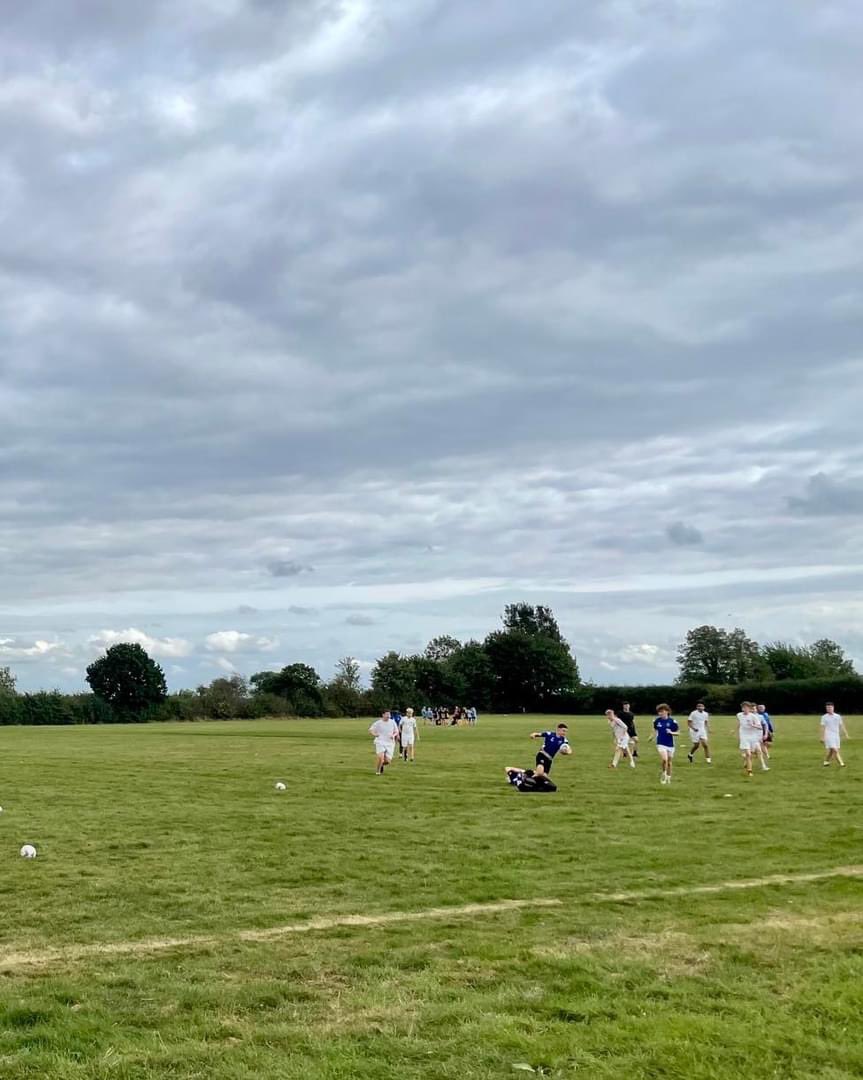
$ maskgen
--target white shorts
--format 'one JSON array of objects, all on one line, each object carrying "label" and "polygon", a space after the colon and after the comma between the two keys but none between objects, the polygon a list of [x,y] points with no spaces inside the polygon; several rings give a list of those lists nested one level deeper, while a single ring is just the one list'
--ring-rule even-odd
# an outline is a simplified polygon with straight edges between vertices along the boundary
[{"label": "white shorts", "polygon": [[708,735],[706,729],[700,729],[694,730],[690,729],[690,738],[693,745],[697,745],[701,742],[708,742]]},{"label": "white shorts", "polygon": [[620,736],[616,741],[616,745],[617,749],[624,750],[628,750],[630,740],[628,735]]},{"label": "white shorts", "polygon": [[377,755],[385,754],[390,760],[394,756],[395,750],[395,743],[392,741],[375,738],[374,743],[375,751]]},{"label": "white shorts", "polygon": [[741,752],[756,752],[762,743],[762,737],[760,732],[749,735],[741,734],[739,742],[739,748]]},{"label": "white shorts", "polygon": [[401,738],[401,744],[403,748],[406,747],[413,746],[415,743],[415,736],[412,734],[403,734]]},{"label": "white shorts", "polygon": [[824,745],[827,750],[833,750],[838,751],[841,747],[839,734],[827,733],[824,738]]},{"label": "white shorts", "polygon": [[676,748],[675,746],[670,746],[657,745],[657,750],[660,756],[663,757],[673,758]]}]

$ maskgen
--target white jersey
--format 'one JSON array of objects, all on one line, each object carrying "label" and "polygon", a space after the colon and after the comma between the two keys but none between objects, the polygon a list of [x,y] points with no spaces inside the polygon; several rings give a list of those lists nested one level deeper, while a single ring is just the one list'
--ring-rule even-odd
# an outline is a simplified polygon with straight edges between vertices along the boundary
[{"label": "white jersey", "polygon": [[820,723],[825,735],[838,737],[840,735],[842,720],[842,716],[836,713],[828,714],[825,713],[822,717]]},{"label": "white jersey", "polygon": [[382,718],[376,721],[371,726],[369,730],[374,737],[376,742],[385,743],[394,743],[399,731],[398,725],[391,719],[386,721]]},{"label": "white jersey", "polygon": [[689,716],[689,725],[690,731],[694,734],[706,735],[709,718],[709,713],[705,710],[693,710]]},{"label": "white jersey", "polygon": [[762,725],[760,716],[756,713],[746,713],[742,711],[737,714],[740,735],[750,737],[761,734],[762,730]]},{"label": "white jersey", "polygon": [[416,718],[412,716],[403,717],[400,731],[401,733],[401,738],[403,742],[412,742],[415,738],[417,726]]},{"label": "white jersey", "polygon": [[611,722],[611,726],[613,734],[618,746],[627,746],[628,742],[628,730],[624,721],[618,717],[615,716]]}]

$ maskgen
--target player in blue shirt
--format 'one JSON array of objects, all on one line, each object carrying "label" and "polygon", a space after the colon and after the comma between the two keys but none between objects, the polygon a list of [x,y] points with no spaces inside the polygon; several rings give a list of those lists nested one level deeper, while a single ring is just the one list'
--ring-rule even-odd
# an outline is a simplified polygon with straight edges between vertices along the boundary
[{"label": "player in blue shirt", "polygon": [[664,703],[657,706],[656,710],[657,714],[653,724],[655,741],[662,764],[661,783],[665,785],[671,783],[673,757],[676,750],[674,740],[678,733],[679,729],[678,725],[671,715],[670,705]]},{"label": "player in blue shirt", "polygon": [[768,759],[770,758],[769,748],[773,741],[774,731],[772,721],[766,710],[766,705],[762,704],[756,706],[757,712],[761,721],[763,734],[762,745],[763,752]]},{"label": "player in blue shirt", "polygon": [[566,723],[559,723],[555,731],[532,732],[530,737],[534,739],[543,738],[543,748],[537,752],[535,761],[537,773],[546,774],[550,772],[554,758],[558,752],[570,753],[571,751],[567,738],[568,729]]}]

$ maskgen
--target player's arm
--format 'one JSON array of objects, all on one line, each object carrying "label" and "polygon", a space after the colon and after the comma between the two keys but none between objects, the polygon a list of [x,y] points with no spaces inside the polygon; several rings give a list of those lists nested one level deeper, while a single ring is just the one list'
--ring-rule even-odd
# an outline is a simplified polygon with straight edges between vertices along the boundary
[{"label": "player's arm", "polygon": [[529,735],[531,739],[544,738],[545,734],[544,732],[533,732]]},{"label": "player's arm", "polygon": [[850,737],[846,725],[845,727],[844,718],[840,723],[841,729],[843,734],[846,739]]}]

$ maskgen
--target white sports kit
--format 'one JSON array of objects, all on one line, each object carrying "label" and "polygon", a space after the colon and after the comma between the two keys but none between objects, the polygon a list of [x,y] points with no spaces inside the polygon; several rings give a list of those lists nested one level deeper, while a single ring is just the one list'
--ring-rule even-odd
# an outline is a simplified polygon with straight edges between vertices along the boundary
[{"label": "white sports kit", "polygon": [[415,717],[403,717],[400,732],[401,744],[403,748],[415,744],[417,723]]},{"label": "white sports kit", "polygon": [[763,731],[760,716],[756,713],[746,713],[741,711],[737,715],[739,727],[739,750],[744,751],[755,751],[761,746],[763,739]]},{"label": "white sports kit", "polygon": [[398,726],[391,718],[388,722],[380,718],[371,726],[370,731],[374,738],[375,750],[377,754],[386,754],[391,760],[395,752],[395,740],[398,733]]},{"label": "white sports kit", "polygon": [[624,721],[616,717],[611,724],[615,739],[616,748],[623,750],[627,750],[629,746],[629,739],[628,730]]},{"label": "white sports kit", "polygon": [[708,737],[707,725],[709,718],[709,713],[704,710],[693,710],[689,716],[689,730],[692,743],[696,744],[702,741],[707,741]]},{"label": "white sports kit", "polygon": [[829,750],[834,750],[838,751],[841,747],[840,733],[841,729],[842,719],[841,715],[837,713],[831,714],[824,714],[821,719],[821,726],[823,730],[823,739],[825,748]]}]

